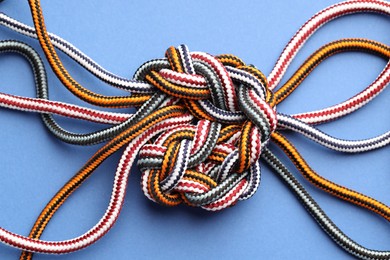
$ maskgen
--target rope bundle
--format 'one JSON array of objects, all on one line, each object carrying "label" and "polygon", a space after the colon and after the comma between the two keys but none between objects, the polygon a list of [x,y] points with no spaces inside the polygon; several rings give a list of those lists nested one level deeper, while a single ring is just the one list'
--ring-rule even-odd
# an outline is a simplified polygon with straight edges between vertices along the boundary
[{"label": "rope bundle", "polygon": [[273,95],[264,84],[266,80],[262,73],[255,68],[247,66],[238,58],[231,55],[223,55],[217,58],[202,52],[190,53],[184,44],[176,48],[170,47],[166,53],[166,60],[153,60],[140,67],[136,73],[136,78],[147,81],[165,94],[179,99],[196,118],[200,119],[196,125],[181,126],[161,135],[153,144],[146,145],[141,149],[138,164],[142,172],[142,189],[149,199],[167,206],[173,206],[184,202],[192,206],[200,206],[209,210],[219,210],[232,205],[238,200],[250,198],[256,191],[260,183],[260,168],[259,161],[261,150],[268,144],[271,133],[276,129],[277,122],[275,109],[269,102],[273,101]]},{"label": "rope bundle", "polygon": [[[72,252],[86,247],[97,241],[109,231],[117,219],[123,204],[130,169],[139,155],[138,165],[142,173],[141,188],[150,200],[171,207],[183,203],[214,211],[234,205],[237,201],[250,198],[260,185],[260,157],[271,166],[293,191],[314,218],[336,243],[355,256],[367,259],[390,259],[390,252],[373,250],[362,247],[338,229],[285,166],[266,146],[272,141],[281,148],[307,180],[317,187],[337,197],[373,211],[390,221],[390,207],[367,196],[329,181],[314,171],[302,157],[297,150],[279,131],[289,129],[301,133],[310,139],[333,150],[352,153],[370,151],[390,144],[390,131],[376,137],[363,140],[342,140],[322,132],[312,125],[330,121],[349,114],[365,105],[386,88],[390,81],[390,62],[375,81],[364,90],[351,98],[337,105],[320,110],[294,115],[277,114],[275,107],[292,93],[315,67],[328,57],[337,53],[347,51],[366,51],[390,60],[390,46],[364,39],[344,39],[327,44],[311,55],[289,80],[274,92],[287,68],[298,51],[309,37],[322,25],[337,17],[356,12],[377,12],[390,15],[390,4],[379,0],[353,0],[331,6],[314,15],[296,34],[285,48],[268,79],[255,66],[249,66],[233,55],[214,56],[201,52],[190,52],[185,45],[169,48],[164,59],[151,60],[142,65],[136,72],[133,79],[124,79],[105,70],[71,44],[46,31],[39,0],[29,0],[35,28],[34,29],[0,13],[0,23],[18,32],[38,39],[53,70],[62,83],[75,95],[91,104],[115,108],[135,106],[139,108],[134,115],[101,111],[49,100],[45,68],[38,54],[26,44],[14,41],[0,41],[0,52],[15,52],[23,55],[32,65],[37,91],[37,98],[28,98],[0,93],[0,106],[20,110],[41,113],[43,121],[50,132],[63,141],[79,145],[87,145],[106,142],[70,180],[62,187],[41,212],[28,237],[21,236],[0,228],[0,241],[11,246],[24,250],[20,259],[32,259],[32,252],[58,254]],[[125,147],[116,172],[110,203],[106,212],[95,226],[79,237],[69,240],[56,242],[39,240],[48,222],[66,200],[93,172],[106,159],[122,147]],[[131,96],[106,96],[90,91],[74,80],[61,63],[55,48],[61,50],[103,81],[121,89],[131,92]],[[52,114],[113,125],[100,131],[84,134],[71,133],[63,128],[53,119]]]}]

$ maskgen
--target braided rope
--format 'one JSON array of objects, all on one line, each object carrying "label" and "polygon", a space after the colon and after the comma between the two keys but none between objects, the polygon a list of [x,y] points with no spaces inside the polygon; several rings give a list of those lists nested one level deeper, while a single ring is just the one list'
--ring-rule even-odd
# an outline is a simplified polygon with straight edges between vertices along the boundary
[{"label": "braided rope", "polygon": [[[46,31],[39,0],[30,0],[35,30],[0,13],[0,23],[23,34],[38,38],[50,64],[59,79],[73,94],[90,103],[105,107],[141,106],[135,115],[103,112],[48,100],[46,73],[38,54],[30,47],[20,42],[6,41],[0,43],[0,52],[16,52],[25,56],[33,67],[37,89],[37,98],[26,98],[0,93],[0,106],[9,108],[42,113],[42,119],[49,130],[60,139],[66,142],[82,145],[108,141],[52,199],[39,216],[28,238],[10,232],[0,227],[0,241],[24,250],[21,259],[32,259],[32,252],[61,254],[72,252],[86,247],[100,239],[114,225],[122,206],[130,169],[139,153],[138,165],[142,172],[142,189],[148,199],[164,205],[173,206],[183,203],[214,211],[223,209],[253,196],[260,184],[260,155],[274,168],[300,198],[313,216],[332,239],[350,253],[365,259],[390,259],[390,252],[366,249],[351,240],[338,230],[289,172],[266,147],[271,140],[280,146],[306,178],[315,185],[334,195],[375,212],[390,221],[390,208],[373,199],[328,181],[321,177],[310,168],[291,143],[274,130],[292,129],[329,148],[344,152],[361,152],[381,148],[390,142],[390,132],[370,139],[350,141],[334,138],[309,125],[329,121],[346,115],[358,109],[370,101],[386,87],[390,79],[390,62],[375,81],[363,91],[349,100],[326,109],[292,116],[277,113],[275,106],[292,93],[312,70],[326,58],[336,53],[346,51],[368,51],[386,58],[390,57],[388,46],[372,41],[360,39],[345,39],[328,44],[313,54],[298,70],[283,87],[273,93],[288,66],[304,42],[323,24],[337,17],[354,12],[369,11],[390,14],[390,4],[380,1],[349,1],[332,6],[316,14],[297,33],[284,50],[268,79],[255,67],[249,66],[233,55],[214,56],[201,52],[190,52],[186,46],[170,47],[166,53],[166,58],[146,62],[136,72],[133,80],[125,80],[106,71],[72,45]],[[37,240],[54,214],[65,201],[104,160],[126,144],[125,149],[118,166],[109,207],[97,225],[81,236],[71,240],[55,242]],[[107,83],[136,93],[125,97],[111,97],[93,93],[74,80],[62,65],[54,46],[65,52],[92,73]],[[81,135],[69,132],[58,125],[49,114],[58,114],[64,116],[114,125],[98,132]]]},{"label": "braided rope", "polygon": [[[219,173],[215,170],[209,170],[210,174],[202,176],[199,172],[205,171],[205,167],[212,169],[216,165],[205,164],[196,168],[197,171],[189,171],[183,174],[174,169],[179,162],[188,161],[185,163],[189,166],[191,161],[190,156],[197,157],[202,157],[200,148],[205,148],[203,152],[211,151],[209,143],[217,142],[211,133],[222,130],[212,126],[220,124],[204,120],[200,120],[197,126],[188,125],[180,126],[166,132],[157,139],[154,144],[144,145],[140,153],[139,165],[144,172],[142,177],[143,183],[142,187],[147,197],[152,200],[172,206],[180,203],[180,199],[189,204],[201,206],[207,209],[212,209],[217,210],[233,204],[234,200],[230,198],[238,199],[237,194],[243,191],[244,181],[240,180],[235,180],[232,174],[228,182],[222,183],[221,188],[215,190],[211,193],[220,195],[221,190],[234,181],[237,183],[236,188],[227,193],[225,197],[221,196],[217,202],[210,205],[205,204],[210,197],[207,193],[213,186],[217,186],[214,179],[220,179],[212,174]],[[243,127],[228,126],[221,136],[220,141],[224,141],[228,144],[232,144],[236,143],[240,136],[239,132]],[[214,156],[214,160],[218,162],[218,157],[224,152],[232,157],[225,156],[228,158],[237,158],[237,153],[233,153],[234,146],[223,145],[214,147],[217,153]],[[188,158],[183,158],[183,151],[188,149],[188,143],[183,139],[177,139],[178,137],[183,138],[193,138],[196,146],[191,149],[192,154],[187,154]],[[171,191],[173,186],[176,192],[183,194],[182,198],[162,193],[165,191]],[[164,158],[166,162],[175,161],[176,165],[171,165],[172,169],[168,170],[162,166]],[[171,175],[160,183],[158,177],[166,171],[170,171]],[[45,226],[50,218],[46,217],[45,221],[37,222],[40,230]],[[60,200],[56,199],[52,201],[52,205],[61,205],[66,198]],[[138,70],[146,72],[145,67],[156,67],[150,65],[152,62],[148,62]],[[247,198],[254,193],[255,189],[251,189],[243,197]],[[161,169],[161,172],[145,169],[147,167]],[[41,212],[46,215],[50,212],[54,213],[58,206],[53,210]],[[258,164],[255,164],[254,171],[259,170]],[[258,185],[259,178],[255,178],[255,184]],[[170,145],[170,148],[164,147],[164,143]],[[59,197],[63,197],[63,193],[59,192]],[[203,143],[198,143],[198,139],[203,140]],[[224,164],[229,168],[232,164]],[[166,70],[162,69],[165,75],[167,74]],[[230,137],[225,133],[230,133]],[[200,194],[200,196],[195,196],[196,194]],[[374,47],[376,43],[372,43]],[[170,152],[166,152],[169,148]],[[150,185],[154,182],[155,185]],[[180,64],[176,65],[177,68]],[[136,75],[141,73],[137,72]]]},{"label": "braided rope", "polygon": [[274,170],[279,176],[293,192],[309,213],[314,218],[318,224],[334,242],[351,254],[361,259],[390,259],[390,251],[385,251],[373,250],[365,248],[358,244],[341,231],[333,222],[305,189],[302,185],[287,168],[270,150],[267,149],[263,152],[262,157]]}]

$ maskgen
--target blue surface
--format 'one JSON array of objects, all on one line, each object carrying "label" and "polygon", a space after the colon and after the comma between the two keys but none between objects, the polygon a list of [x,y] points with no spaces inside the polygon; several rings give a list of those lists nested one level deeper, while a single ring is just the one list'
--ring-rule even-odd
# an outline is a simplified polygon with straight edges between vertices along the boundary
[{"label": "blue surface", "polygon": [[[48,30],[71,42],[105,67],[117,74],[130,77],[139,65],[149,59],[162,57],[168,46],[186,43],[192,51],[205,51],[213,54],[232,53],[257,66],[266,74],[270,72],[284,46],[299,27],[316,12],[337,1],[260,1],[140,1],[136,3],[125,1],[67,0],[67,1],[42,1]],[[164,208],[147,200],[139,189],[140,176],[138,170],[133,170],[123,210],[114,228],[95,245],[76,253],[57,257],[59,259],[200,259],[204,258],[235,259],[261,258],[266,259],[347,259],[352,258],[330,240],[292,194],[270,169],[264,166],[261,188],[252,199],[219,213],[212,213],[186,207]],[[0,109],[0,173],[2,179],[0,183],[0,225],[14,232],[27,235],[36,217],[47,201],[84,163],[99,148],[71,146],[58,141],[46,131],[38,115]],[[348,53],[330,58],[311,74],[296,92],[277,109],[282,112],[293,113],[314,110],[340,102],[360,91],[375,79],[386,63],[383,59],[366,54]],[[389,147],[365,154],[345,155],[321,147],[296,134],[288,134],[290,138],[313,168],[328,179],[367,194],[385,203],[390,204]],[[103,215],[109,199],[119,153],[107,160],[85,184],[68,200],[49,225],[42,238],[46,240],[70,239],[83,233],[93,226]],[[390,240],[388,223],[376,215],[332,197],[314,188],[299,176],[305,186],[339,227],[356,241],[372,249],[390,249]],[[312,37],[299,54],[286,75],[290,75],[309,54],[327,42],[345,37],[364,37],[390,44],[390,21],[388,17],[371,14],[360,14],[339,19],[327,25]],[[338,137],[354,139],[375,136],[390,129],[390,91],[387,89],[369,105],[344,119],[322,126],[322,130]],[[16,55],[2,55],[0,59],[1,92],[34,97],[33,79],[26,61]],[[101,83],[63,55],[64,63],[74,77],[87,87],[95,91],[112,95],[123,93]],[[1,11],[28,24],[32,24],[27,1],[6,1],[0,4]],[[86,105],[66,91],[48,68],[51,99]],[[102,127],[83,122],[61,119],[63,127],[83,132]],[[0,39],[17,39],[25,41],[41,51],[36,41],[19,35],[4,28],[0,28]],[[0,259],[16,259],[20,251],[0,245]],[[54,256],[37,255],[35,259],[54,259]]]}]

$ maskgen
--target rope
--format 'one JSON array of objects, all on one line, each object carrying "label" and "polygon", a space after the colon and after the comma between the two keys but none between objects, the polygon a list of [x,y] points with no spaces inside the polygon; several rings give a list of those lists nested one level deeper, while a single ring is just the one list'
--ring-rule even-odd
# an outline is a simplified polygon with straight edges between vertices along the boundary
[{"label": "rope", "polygon": [[[370,210],[389,220],[390,207],[366,196],[331,182],[320,176],[308,165],[293,145],[276,130],[288,129],[299,132],[316,142],[336,151],[345,152],[365,152],[383,147],[390,142],[390,131],[379,136],[364,140],[342,140],[328,135],[311,125],[338,119],[362,107],[384,90],[390,80],[390,62],[375,81],[364,90],[353,97],[339,104],[322,110],[294,115],[277,114],[276,106],[291,94],[317,65],[334,54],[347,51],[365,51],[389,59],[390,48],[383,44],[365,39],[345,39],[327,44],[310,56],[284,86],[273,93],[290,63],[304,43],[320,26],[337,17],[356,12],[376,12],[390,14],[390,3],[375,0],[343,2],[327,8],[313,16],[296,34],[285,48],[269,77],[265,77],[261,71],[232,55],[213,56],[202,52],[190,52],[185,45],[167,48],[165,58],[148,61],[137,70],[132,80],[123,79],[108,72],[76,48],[59,37],[47,32],[39,0],[29,0],[36,30],[0,13],[0,23],[18,32],[38,39],[53,70],[62,83],[76,96],[94,105],[117,108],[134,106],[139,107],[134,115],[100,111],[49,100],[46,73],[41,59],[33,49],[24,43],[13,41],[0,41],[0,52],[15,52],[23,55],[32,65],[37,91],[37,98],[27,98],[0,93],[0,106],[26,111],[41,113],[43,121],[48,129],[61,140],[72,144],[89,145],[107,141],[48,203],[36,221],[28,237],[21,236],[0,228],[0,241],[11,246],[24,250],[20,259],[32,259],[32,252],[58,254],[74,252],[93,244],[109,231],[118,217],[124,200],[130,169],[139,154],[138,165],[142,173],[141,187],[146,197],[153,201],[166,206],[175,206],[183,203],[212,211],[222,210],[254,195],[260,184],[261,176],[259,157],[263,158],[283,178],[314,218],[336,243],[355,256],[366,259],[390,259],[390,252],[366,249],[352,241],[335,226],[283,164],[266,148],[271,141],[281,147],[301,173],[314,185],[340,198]],[[118,165],[110,202],[106,212],[98,223],[83,235],[70,240],[53,242],[39,239],[50,219],[71,194],[84,182],[103,161],[126,145]],[[103,81],[130,92],[132,96],[104,96],[90,91],[74,80],[64,67],[58,57],[55,46]],[[100,131],[84,134],[71,133],[59,126],[51,114],[113,125]]]},{"label": "rope", "polygon": [[361,259],[390,259],[390,251],[385,251],[373,250],[365,248],[358,244],[342,232],[332,221],[305,189],[302,185],[286,167],[270,150],[266,149],[262,155],[262,159],[264,159],[293,192],[309,213],[316,221],[321,228],[326,232],[332,240],[345,250],[355,256]]}]

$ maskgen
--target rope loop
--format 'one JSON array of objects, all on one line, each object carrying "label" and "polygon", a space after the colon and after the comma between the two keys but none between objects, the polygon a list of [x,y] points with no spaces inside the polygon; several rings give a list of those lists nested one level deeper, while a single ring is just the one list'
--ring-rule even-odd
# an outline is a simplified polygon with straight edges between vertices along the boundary
[{"label": "rope loop", "polygon": [[143,173],[142,178],[142,189],[148,198],[163,205],[174,206],[183,202],[192,206],[199,206],[208,210],[219,210],[235,204],[237,200],[249,198],[255,193],[260,183],[260,167],[258,163],[262,148],[268,144],[271,134],[275,131],[277,124],[276,112],[273,94],[268,88],[266,78],[256,67],[246,65],[242,60],[232,55],[213,56],[203,52],[190,52],[185,44],[176,48],[170,47],[166,52],[166,58],[148,61],[139,68],[134,77],[146,81],[160,91],[183,103],[191,114],[199,120],[195,125],[181,126],[164,133],[151,144],[145,145],[141,150],[138,164]]}]

